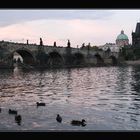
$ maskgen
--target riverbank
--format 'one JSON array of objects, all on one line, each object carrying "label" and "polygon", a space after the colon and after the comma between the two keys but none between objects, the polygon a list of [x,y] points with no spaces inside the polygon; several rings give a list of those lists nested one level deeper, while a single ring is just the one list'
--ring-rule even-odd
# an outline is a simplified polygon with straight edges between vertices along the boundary
[{"label": "riverbank", "polygon": [[119,66],[123,65],[121,63],[119,64],[114,65],[112,64],[107,64],[101,63],[103,64],[88,64],[74,65],[70,65],[56,66],[49,67],[47,66],[34,66],[30,67],[32,66],[26,67],[28,66],[25,67],[24,65],[20,66],[21,65],[17,66],[12,66],[14,67],[6,66],[0,66],[0,69],[14,69],[16,67],[21,68],[25,70],[33,70],[48,69],[63,69],[76,68],[80,68],[95,67],[106,67],[115,66]]},{"label": "riverbank", "polygon": [[125,64],[130,65],[140,65],[140,60],[136,60],[132,61],[125,61]]},{"label": "riverbank", "polygon": [[[135,60],[133,61],[124,61],[115,65],[108,63],[93,64],[87,64],[73,65],[56,66],[49,67],[45,66],[31,66],[33,67],[29,66],[27,67],[26,65],[26,67],[22,65],[21,68],[24,69],[29,70],[33,69],[31,70],[36,69],[57,69],[62,68],[60,69],[74,68],[78,68],[93,67],[103,67],[116,66],[120,66],[135,65],[140,65],[140,60]],[[4,65],[0,65],[0,69],[14,69],[15,66],[11,67],[13,66]]]}]

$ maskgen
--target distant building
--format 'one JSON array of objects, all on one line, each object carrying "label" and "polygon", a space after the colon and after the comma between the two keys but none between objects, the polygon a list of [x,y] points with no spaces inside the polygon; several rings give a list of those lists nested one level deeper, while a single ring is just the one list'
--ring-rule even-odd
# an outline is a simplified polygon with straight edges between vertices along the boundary
[{"label": "distant building", "polygon": [[116,53],[120,51],[120,49],[126,45],[129,45],[129,40],[127,35],[125,34],[124,33],[123,29],[119,35],[118,35],[116,39],[116,43],[106,43],[105,45],[99,46],[97,47],[99,48],[103,50],[103,51],[107,51],[109,48],[111,52],[116,52]]},{"label": "distant building", "polygon": [[109,48],[111,52],[119,52],[119,49],[121,48],[117,47],[119,46],[114,43],[106,43],[106,44],[102,46],[102,49],[105,51],[107,51]]},{"label": "distant building", "polygon": [[118,35],[116,40],[116,44],[118,47],[122,47],[126,45],[129,45],[129,40],[127,35],[125,34],[124,33],[123,29],[119,35]]},{"label": "distant building", "polygon": [[137,23],[136,27],[135,32],[132,32],[132,45],[140,45],[140,23]]}]

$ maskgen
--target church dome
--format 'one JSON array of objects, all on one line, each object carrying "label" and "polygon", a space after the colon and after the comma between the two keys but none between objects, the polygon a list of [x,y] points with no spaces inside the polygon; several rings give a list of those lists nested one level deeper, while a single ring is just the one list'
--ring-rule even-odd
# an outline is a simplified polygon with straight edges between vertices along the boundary
[{"label": "church dome", "polygon": [[124,35],[124,31],[122,29],[121,34],[118,35],[116,40],[128,40],[128,37],[125,33]]}]

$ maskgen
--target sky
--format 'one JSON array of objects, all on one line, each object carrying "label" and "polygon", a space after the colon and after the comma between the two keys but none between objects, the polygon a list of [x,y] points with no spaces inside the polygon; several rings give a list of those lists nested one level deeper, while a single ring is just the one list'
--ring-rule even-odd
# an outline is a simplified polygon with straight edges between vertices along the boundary
[{"label": "sky", "polygon": [[106,43],[115,43],[116,38],[120,33],[122,29],[129,39],[129,43],[132,43],[132,38],[131,36],[132,30],[135,31],[137,21],[140,22],[140,10],[136,9],[124,9],[126,10],[120,9],[107,9],[109,10],[95,9],[67,9],[41,9],[23,10],[5,9],[0,11],[0,40],[11,41],[13,42],[26,43],[27,38],[29,41],[29,43],[34,43],[39,44],[39,38],[41,37],[44,45],[53,45],[55,40],[58,46],[67,46],[67,40],[69,39],[72,47],[82,46],[82,42],[86,44],[90,43],[93,47],[94,45],[98,46],[103,45]]}]

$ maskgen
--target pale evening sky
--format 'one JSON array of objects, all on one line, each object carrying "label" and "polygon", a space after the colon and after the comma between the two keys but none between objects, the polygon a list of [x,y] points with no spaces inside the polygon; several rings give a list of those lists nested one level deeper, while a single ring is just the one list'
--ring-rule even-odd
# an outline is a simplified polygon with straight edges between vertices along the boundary
[{"label": "pale evening sky", "polygon": [[106,43],[115,43],[116,37],[123,28],[125,34],[128,35],[129,41],[131,43],[132,38],[131,36],[132,30],[135,31],[137,21],[140,22],[140,10],[138,9],[133,10],[128,9],[122,10],[124,9],[110,9],[106,10],[96,9],[91,10],[87,9],[70,9],[72,10],[64,9],[66,10],[58,9],[52,9],[50,10],[46,9],[18,10],[14,10],[6,9],[4,10],[0,10],[0,40],[3,40],[17,42],[22,42],[26,43],[27,38],[30,43],[39,43],[39,38],[42,38],[45,45],[53,45],[53,42],[56,41],[58,46],[66,46],[67,42],[67,39],[70,39],[72,47],[76,47],[77,45],[81,46],[82,43],[88,44],[89,42],[93,45],[103,45]]}]

